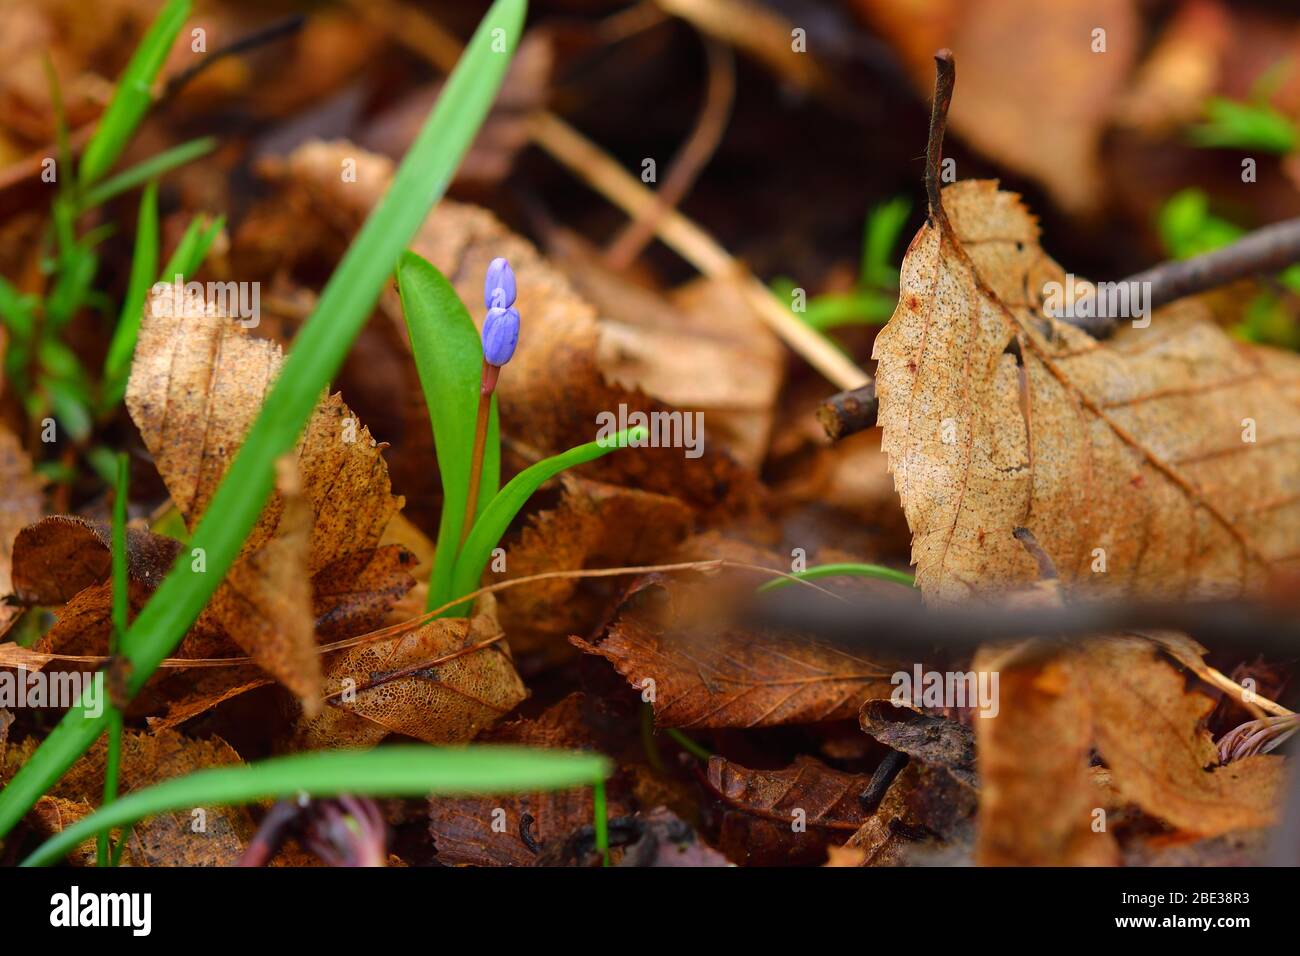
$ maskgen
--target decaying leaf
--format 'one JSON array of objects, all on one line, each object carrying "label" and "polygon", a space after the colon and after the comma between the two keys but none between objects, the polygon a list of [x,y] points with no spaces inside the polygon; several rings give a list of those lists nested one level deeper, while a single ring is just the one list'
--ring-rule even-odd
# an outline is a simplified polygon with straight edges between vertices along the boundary
[{"label": "decaying leaf", "polygon": [[861,729],[882,743],[932,767],[945,769],[957,780],[973,788],[979,786],[975,768],[974,735],[970,728],[949,718],[922,713],[905,706],[895,706],[892,701],[872,700],[863,705],[860,714]]},{"label": "decaying leaf", "polygon": [[[298,744],[311,749],[372,746],[392,732],[439,744],[469,741],[498,721],[528,695],[503,643],[494,613],[485,610],[471,619],[437,619],[409,633],[389,640],[361,644],[328,656],[323,667],[327,705],[318,718],[301,720],[297,732]],[[426,662],[430,663],[411,674],[395,678],[386,676]]]},{"label": "decaying leaf", "polygon": [[[1174,594],[1237,593],[1259,586],[1269,573],[1300,561],[1295,543],[1300,514],[1300,460],[1290,447],[1300,436],[1300,356],[1235,342],[1209,321],[1195,300],[1183,300],[1157,312],[1148,328],[1124,327],[1104,344],[1042,312],[1049,284],[1073,281],[1039,248],[1037,225],[1016,196],[987,181],[961,181],[943,191],[943,209],[916,235],[903,263],[899,306],[875,344],[883,440],[913,536],[917,581],[929,599],[958,599],[977,591],[1035,580],[1035,565],[1010,532],[1025,525],[1054,559],[1064,583],[1122,592]],[[1005,349],[1014,342],[1023,358],[1023,370]]]},{"label": "decaying leaf", "polygon": [[573,636],[569,639],[582,650],[606,658],[653,706],[658,727],[757,727],[854,718],[865,699],[889,695],[891,667],[875,663],[848,651],[797,637],[761,635],[726,626],[687,628],[664,622],[657,612],[656,600],[673,605],[702,600],[699,587],[650,575],[634,585],[605,635],[593,644]]},{"label": "decaying leaf", "polygon": [[[447,798],[432,797],[429,801],[429,828],[440,862],[446,865],[500,866],[505,865],[536,865],[543,848],[565,841],[577,829],[592,823],[594,810],[591,787],[570,790],[483,797]],[[484,739],[496,743],[508,743],[546,749],[573,750],[595,749],[595,742],[583,719],[584,695],[575,692],[552,706],[536,718],[513,721],[492,730]],[[619,818],[635,809],[616,778],[609,787],[607,815]]]},{"label": "decaying leaf", "polygon": [[1257,754],[1220,767],[1218,753],[1205,724],[1215,700],[1197,691],[1186,690],[1186,681],[1149,641],[1133,638],[1115,638],[1090,642],[1080,656],[1080,665],[1086,675],[1094,718],[1097,749],[1111,770],[1113,783],[1120,796],[1183,831],[1209,838],[1241,829],[1271,826],[1275,821],[1286,776],[1282,757]]},{"label": "decaying leaf", "polygon": [[31,463],[15,436],[0,427],[0,484],[5,490],[0,502],[0,637],[5,633],[18,615],[19,609],[2,600],[13,590],[11,576],[15,568],[13,561],[14,536],[26,525],[40,517],[43,504],[40,483],[33,473]]},{"label": "decaying leaf", "polygon": [[724,804],[718,843],[723,852],[734,862],[750,865],[787,865],[810,864],[824,860],[829,845],[839,844],[859,829],[866,817],[859,796],[871,781],[869,776],[838,771],[807,755],[799,755],[791,766],[777,770],[752,770],[715,755],[709,761],[707,776],[709,787]]},{"label": "decaying leaf", "polygon": [[[311,600],[306,579],[352,553],[374,548],[402,501],[392,496],[381,450],[337,395],[322,398],[309,422],[297,451],[295,486],[301,489],[301,506],[292,505],[293,496],[274,493],[245,543],[243,554],[214,598],[208,612],[259,663],[306,702],[319,697],[320,676],[311,633]],[[173,498],[190,527],[197,523],[258,411],[283,361],[278,344],[250,336],[212,303],[162,285],[147,304],[127,392],[127,404]]]},{"label": "decaying leaf", "polygon": [[887,866],[908,863],[918,854],[945,854],[956,857],[949,862],[966,862],[969,857],[976,806],[976,794],[971,788],[958,782],[951,774],[911,760],[893,781],[877,809],[845,843],[845,848],[862,852],[857,866]]},{"label": "decaying leaf", "polygon": [[[256,829],[247,808],[212,806],[161,814],[136,823],[123,854],[124,866],[233,866]],[[167,730],[159,734],[125,733],[122,739],[120,790],[124,795],[165,780],[209,767],[238,765],[242,762],[234,750],[221,739],[193,740]],[[92,812],[102,799],[107,742],[103,737],[36,803],[28,819],[48,837]],[[0,771],[0,781],[7,782],[33,751],[36,740],[28,740],[4,753]],[[94,865],[95,841],[91,838],[70,854],[70,859],[78,865]]]}]

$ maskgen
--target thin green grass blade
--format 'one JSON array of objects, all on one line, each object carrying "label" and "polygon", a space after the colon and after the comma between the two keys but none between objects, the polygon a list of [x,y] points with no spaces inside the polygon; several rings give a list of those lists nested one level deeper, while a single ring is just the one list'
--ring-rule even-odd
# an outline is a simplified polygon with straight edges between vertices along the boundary
[{"label": "thin green grass blade", "polygon": [[114,391],[125,388],[125,378],[131,362],[146,297],[158,271],[159,245],[159,229],[157,195],[158,185],[155,179],[149,183],[142,194],[137,221],[136,239],[127,291],[105,362],[104,371],[105,382],[114,384]]},{"label": "thin green grass blade", "polygon": [[207,217],[195,216],[191,221],[182,239],[159,275],[159,281],[168,283],[188,279],[199,271],[212,245],[224,226],[226,219],[225,215],[221,215],[207,222]]},{"label": "thin green grass blade", "polygon": [[888,581],[910,587],[915,587],[914,575],[879,565],[864,563],[829,563],[794,573],[791,577],[775,578],[763,584],[756,590],[761,593],[773,590],[793,583],[792,579],[809,580],[840,576],[856,576]]},{"label": "thin green grass blade", "polygon": [[[480,334],[451,284],[435,267],[416,254],[407,251],[398,266],[398,284],[417,369],[431,419],[443,495],[443,503],[427,605],[430,610],[443,605],[453,598],[452,579],[462,535],[480,394],[483,354]],[[492,401],[480,485],[477,515],[481,515],[498,491],[500,466],[499,418],[495,396]],[[442,616],[458,616],[450,610]]]},{"label": "thin green grass blade", "polygon": [[211,152],[218,145],[215,137],[201,137],[186,142],[157,154],[102,182],[84,193],[77,207],[79,214],[98,207],[112,199],[149,181],[158,179],[168,172]]},{"label": "thin green grass blade", "polygon": [[[605,441],[597,440],[568,450],[560,454],[540,461],[521,472],[501,489],[479,516],[460,550],[453,574],[451,595],[466,594],[476,589],[493,550],[513,519],[527,501],[543,483],[565,470],[594,460],[617,449],[627,447],[630,442],[645,438],[648,433],[643,426],[628,429]],[[445,616],[464,616],[469,613],[471,602],[466,602],[450,610]]]},{"label": "thin green grass blade", "polygon": [[[316,310],[300,330],[274,386],[191,539],[190,546],[206,554],[206,569],[198,572],[187,554],[174,566],[126,634],[122,650],[133,666],[126,689],[134,695],[178,644],[232,565],[274,486],[274,461],[292,450],[321,393],[341,365],[348,349],[370,314],[402,251],[450,180],[492,104],[522,30],[526,0],[497,0],[484,18],[379,205],[372,212],[322,292]],[[105,729],[107,717],[92,718],[80,703],[72,708],[0,794],[0,836],[6,835],[39,797]],[[493,50],[497,31],[506,38],[506,53]]]},{"label": "thin green grass blade", "polygon": [[168,0],[140,43],[119,80],[112,100],[101,118],[94,134],[83,152],[78,175],[83,190],[100,180],[114,164],[152,103],[152,87],[169,51],[191,10],[190,0]]},{"label": "thin green grass blade", "polygon": [[[117,469],[111,534],[112,602],[112,626],[109,642],[109,656],[116,654],[127,626],[128,612],[128,576],[126,554],[126,508],[129,491],[128,457],[124,454],[119,454],[116,461]],[[103,795],[101,807],[108,807],[118,798],[123,720],[121,711],[109,704],[111,710]],[[112,865],[115,854],[110,855],[109,834],[106,830],[99,833],[97,843],[97,864],[101,867]]]},{"label": "thin green grass blade", "polygon": [[164,812],[201,806],[235,805],[261,800],[293,797],[304,792],[321,798],[346,794],[374,796],[436,796],[495,795],[561,789],[602,782],[612,769],[608,760],[601,755],[507,746],[479,745],[457,748],[438,748],[415,745],[391,745],[368,751],[337,751],[296,754],[242,766],[203,770],[134,792],[70,826],[40,846],[21,865],[41,866],[53,863],[94,834]]}]

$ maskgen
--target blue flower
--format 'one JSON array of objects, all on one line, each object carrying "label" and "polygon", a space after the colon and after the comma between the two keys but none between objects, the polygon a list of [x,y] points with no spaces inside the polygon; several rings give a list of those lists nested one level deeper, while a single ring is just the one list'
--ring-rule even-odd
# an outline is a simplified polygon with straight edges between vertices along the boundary
[{"label": "blue flower", "polygon": [[484,297],[485,305],[489,308],[507,308],[513,305],[516,299],[516,278],[506,258],[497,257],[489,264],[486,275]]},{"label": "blue flower", "polygon": [[[482,332],[484,359],[490,365],[499,367],[505,365],[513,356],[518,340],[520,321],[520,315],[515,308],[491,307],[488,312]],[[513,290],[513,278],[510,284]]]}]

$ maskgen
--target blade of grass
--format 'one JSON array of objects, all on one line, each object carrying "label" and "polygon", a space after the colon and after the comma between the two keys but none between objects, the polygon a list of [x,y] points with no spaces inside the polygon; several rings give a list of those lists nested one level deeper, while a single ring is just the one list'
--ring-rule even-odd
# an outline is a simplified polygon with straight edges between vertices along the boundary
[{"label": "blade of grass", "polygon": [[191,0],[168,0],[137,47],[119,81],[110,104],[102,116],[92,137],[83,152],[78,175],[80,185],[84,190],[102,178],[114,164],[152,103],[151,89],[170,49],[190,12]]},{"label": "blade of grass", "polygon": [[602,859],[602,866],[610,867],[607,805],[605,785],[603,779],[596,782],[593,787],[593,806],[595,846]]},{"label": "blade of grass", "polygon": [[159,235],[157,194],[158,190],[157,181],[153,180],[146,187],[142,195],[138,214],[136,239],[127,290],[114,334],[105,360],[104,378],[109,384],[122,380],[121,387],[125,387],[125,376],[130,364],[146,297],[158,271]]},{"label": "blade of grass", "polygon": [[[453,573],[451,595],[465,594],[475,589],[496,545],[520,509],[544,482],[565,470],[594,460],[649,434],[643,426],[622,431],[608,441],[592,441],[536,463],[518,474],[497,493],[478,518],[460,550]],[[466,602],[455,607],[444,616],[466,616],[472,603]]]},{"label": "blade of grass", "polygon": [[242,766],[202,770],[134,792],[80,820],[41,845],[21,865],[36,866],[52,864],[95,833],[168,811],[203,806],[233,805],[266,799],[287,798],[304,792],[319,798],[344,794],[375,796],[442,796],[491,795],[559,789],[602,782],[611,770],[609,761],[599,754],[549,751],[515,746],[474,745],[461,748],[438,748],[416,745],[389,745],[369,751],[339,751],[296,754]]},{"label": "blade of grass", "polygon": [[201,267],[212,245],[224,226],[226,218],[223,214],[209,221],[207,217],[195,216],[191,221],[183,237],[159,275],[159,281],[164,282],[184,281],[194,275]]},{"label": "blade of grass", "polygon": [[106,180],[84,193],[76,207],[79,214],[102,205],[115,197],[151,180],[159,179],[168,172],[211,152],[218,145],[215,137],[200,137],[178,145],[155,155]]},{"label": "blade of grass", "polygon": [[[189,542],[206,556],[206,569],[198,572],[187,555],[174,566],[128,631],[121,649],[132,665],[126,688],[133,696],[180,641],[231,567],[274,485],[274,461],[293,448],[321,393],[342,363],[348,349],[368,317],[401,252],[450,181],[494,99],[520,35],[526,4],[523,0],[497,0],[482,21],[379,205],[373,210],[321,294],[317,307],[299,332],[271,392]],[[0,837],[6,835],[39,797],[105,729],[107,717],[92,718],[81,702],[70,710],[0,794]],[[506,39],[505,53],[493,50],[498,29]]]},{"label": "blade of grass", "polygon": [[758,587],[757,592],[767,592],[791,584],[795,580],[814,580],[822,578],[840,576],[857,576],[888,581],[910,587],[915,587],[914,575],[870,563],[829,563],[793,573],[790,577],[775,578]]},{"label": "blade of grass", "polygon": [[[127,626],[128,611],[126,545],[126,507],[128,496],[128,460],[126,454],[118,454],[117,459],[117,471],[111,535],[112,597],[112,625],[109,642],[109,658],[117,653]],[[100,807],[109,807],[117,798],[119,786],[123,716],[122,711],[109,702],[110,720],[103,798]],[[100,831],[97,842],[97,865],[103,867],[112,864],[113,860],[109,852],[109,831]]]},{"label": "blade of grass", "polygon": [[[398,266],[398,284],[413,354],[431,420],[443,495],[443,503],[433,567],[429,581],[428,610],[442,606],[456,594],[452,589],[453,574],[462,537],[479,399],[483,353],[480,335],[455,290],[436,268],[416,254],[407,251]],[[492,401],[476,513],[481,516],[498,489],[500,465],[499,421],[495,396]],[[449,611],[443,616],[459,616]]]}]

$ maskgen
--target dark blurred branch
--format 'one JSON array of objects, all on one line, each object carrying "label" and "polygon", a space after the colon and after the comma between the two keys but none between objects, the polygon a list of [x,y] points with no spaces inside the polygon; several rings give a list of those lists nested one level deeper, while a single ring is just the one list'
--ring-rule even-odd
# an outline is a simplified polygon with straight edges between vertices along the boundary
[{"label": "dark blurred branch", "polygon": [[293,14],[276,21],[209,53],[193,65],[172,77],[167,82],[159,98],[160,102],[171,98],[184,86],[219,61],[228,57],[241,54],[298,32],[306,22],[304,14]]},{"label": "dark blurred branch", "polygon": [[[1181,298],[1225,285],[1252,276],[1276,273],[1300,261],[1300,217],[1273,224],[1250,233],[1228,246],[1185,260],[1166,262],[1122,280],[1116,285],[1150,284],[1146,299],[1147,309],[1154,310]],[[1069,316],[1061,319],[1100,339],[1112,333],[1118,322],[1127,317],[1107,316]]]}]

